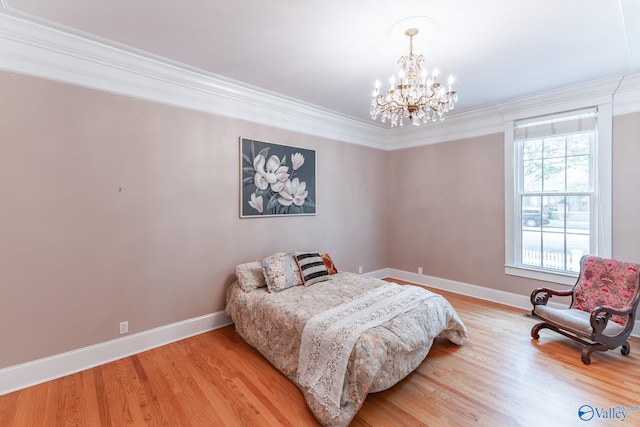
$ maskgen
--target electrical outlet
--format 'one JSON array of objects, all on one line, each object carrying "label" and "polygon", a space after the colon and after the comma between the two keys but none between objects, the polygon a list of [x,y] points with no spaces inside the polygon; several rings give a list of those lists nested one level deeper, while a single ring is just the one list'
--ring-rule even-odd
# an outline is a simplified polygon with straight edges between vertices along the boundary
[{"label": "electrical outlet", "polygon": [[423,269],[422,267],[418,267],[418,274],[423,274]]},{"label": "electrical outlet", "polygon": [[358,268],[358,273],[361,274],[363,273],[363,268],[364,267],[360,266]]},{"label": "electrical outlet", "polygon": [[124,334],[128,333],[128,321],[122,321],[124,322],[120,322],[120,334]]}]

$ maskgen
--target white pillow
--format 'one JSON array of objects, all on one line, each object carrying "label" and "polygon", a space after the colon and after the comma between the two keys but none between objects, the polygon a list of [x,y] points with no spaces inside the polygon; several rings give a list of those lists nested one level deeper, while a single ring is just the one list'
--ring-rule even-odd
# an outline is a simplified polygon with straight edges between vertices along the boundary
[{"label": "white pillow", "polygon": [[258,288],[267,286],[263,272],[262,266],[260,265],[259,260],[239,265],[236,268],[236,275],[241,289],[246,292],[250,292]]}]

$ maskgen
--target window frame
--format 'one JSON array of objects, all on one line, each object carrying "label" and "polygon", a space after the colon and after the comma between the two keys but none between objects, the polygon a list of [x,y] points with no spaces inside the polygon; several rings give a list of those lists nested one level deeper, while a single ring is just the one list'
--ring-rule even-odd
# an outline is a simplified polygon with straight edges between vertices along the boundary
[{"label": "window frame", "polygon": [[597,108],[596,146],[594,150],[594,191],[592,211],[592,229],[593,255],[611,257],[611,222],[612,200],[612,111],[611,100],[598,99],[567,103],[523,111],[505,116],[504,127],[505,197],[505,274],[572,286],[575,282],[578,272],[556,272],[545,269],[516,264],[520,229],[516,219],[520,217],[518,197],[519,197],[516,161],[518,160],[514,134],[514,121],[588,108]]}]

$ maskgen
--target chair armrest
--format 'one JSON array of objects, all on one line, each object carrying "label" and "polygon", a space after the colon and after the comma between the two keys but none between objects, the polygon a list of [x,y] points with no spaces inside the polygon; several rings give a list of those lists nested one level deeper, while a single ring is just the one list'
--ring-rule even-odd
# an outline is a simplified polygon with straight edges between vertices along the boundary
[{"label": "chair armrest", "polygon": [[628,306],[622,309],[616,309],[612,307],[606,306],[597,306],[591,311],[590,318],[590,323],[595,333],[600,334],[603,332],[606,327],[609,320],[612,315],[625,316],[630,316],[635,310],[632,306]]},{"label": "chair armrest", "polygon": [[541,287],[534,290],[531,295],[530,300],[533,305],[546,305],[549,299],[553,296],[573,296],[573,289],[567,290],[556,290],[544,287]]}]

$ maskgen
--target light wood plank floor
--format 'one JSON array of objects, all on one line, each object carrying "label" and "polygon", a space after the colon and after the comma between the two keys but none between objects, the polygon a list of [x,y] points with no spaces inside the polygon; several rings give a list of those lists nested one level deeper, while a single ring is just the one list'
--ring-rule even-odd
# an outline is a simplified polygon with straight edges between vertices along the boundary
[{"label": "light wood plank floor", "polygon": [[[464,346],[460,347],[438,338],[429,355],[416,371],[389,390],[369,395],[351,425],[356,426],[519,426],[561,425],[565,426],[640,425],[640,339],[631,339],[631,355],[623,357],[618,350],[593,354],[591,366],[583,365],[580,359],[580,347],[570,340],[543,329],[539,343],[530,339],[530,328],[536,322],[523,311],[463,296],[437,291],[449,299],[467,326],[470,334]],[[296,426],[318,426],[298,389],[237,335],[232,327],[227,327],[0,397],[0,426]],[[577,412],[585,404],[596,410],[593,420],[581,421]],[[614,416],[619,408],[628,410],[625,421]]]}]

